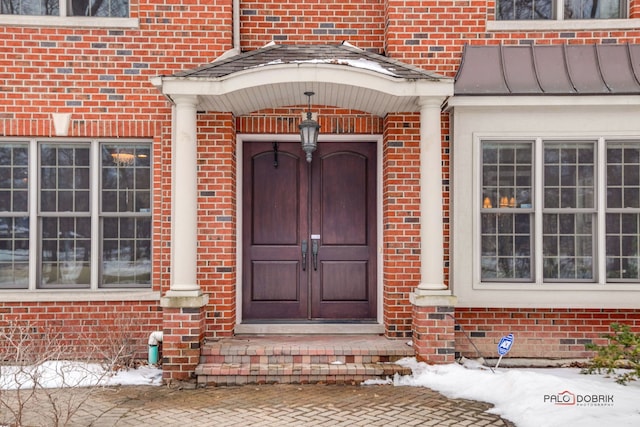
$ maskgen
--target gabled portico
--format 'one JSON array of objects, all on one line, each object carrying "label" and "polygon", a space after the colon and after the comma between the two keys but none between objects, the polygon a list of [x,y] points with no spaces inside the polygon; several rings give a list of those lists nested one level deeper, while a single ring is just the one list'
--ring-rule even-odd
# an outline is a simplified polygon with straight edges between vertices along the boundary
[{"label": "gabled portico", "polygon": [[197,306],[201,309],[193,324],[199,324],[204,316],[202,311],[207,302],[197,278],[197,150],[196,115],[198,111],[229,112],[237,116],[264,109],[306,104],[305,91],[314,91],[313,104],[358,110],[383,117],[391,113],[420,113],[420,175],[421,223],[420,282],[421,293],[445,289],[443,280],[442,168],[440,119],[442,103],[453,93],[453,80],[343,44],[336,46],[300,46],[272,45],[170,76],[153,78],[153,83],[173,102],[173,156],[172,165],[173,187],[172,204],[171,287],[161,301],[166,313],[175,310],[192,313]]}]

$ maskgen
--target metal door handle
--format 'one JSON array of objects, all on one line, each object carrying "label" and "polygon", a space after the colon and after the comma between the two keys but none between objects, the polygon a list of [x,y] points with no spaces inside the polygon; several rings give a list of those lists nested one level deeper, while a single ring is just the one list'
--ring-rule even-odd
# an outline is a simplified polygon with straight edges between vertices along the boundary
[{"label": "metal door handle", "polygon": [[312,248],[313,260],[313,264],[314,270],[317,270],[318,250],[319,248],[319,240],[317,239],[312,239]]},{"label": "metal door handle", "polygon": [[302,254],[302,270],[305,271],[306,271],[307,256],[308,248],[307,240],[303,240],[302,242],[302,246],[301,250]]}]

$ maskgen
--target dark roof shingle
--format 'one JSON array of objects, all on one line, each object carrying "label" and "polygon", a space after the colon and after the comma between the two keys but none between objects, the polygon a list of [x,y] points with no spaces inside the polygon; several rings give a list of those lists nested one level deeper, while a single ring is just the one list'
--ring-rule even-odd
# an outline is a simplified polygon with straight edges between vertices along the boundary
[{"label": "dark roof shingle", "polygon": [[237,72],[252,68],[278,64],[325,62],[331,64],[348,66],[353,65],[353,61],[361,60],[382,68],[378,71],[390,76],[405,79],[423,79],[440,80],[443,76],[429,72],[411,65],[343,43],[338,45],[299,45],[271,44],[259,49],[243,53],[189,70],[182,71],[173,75],[175,77],[221,78]]}]

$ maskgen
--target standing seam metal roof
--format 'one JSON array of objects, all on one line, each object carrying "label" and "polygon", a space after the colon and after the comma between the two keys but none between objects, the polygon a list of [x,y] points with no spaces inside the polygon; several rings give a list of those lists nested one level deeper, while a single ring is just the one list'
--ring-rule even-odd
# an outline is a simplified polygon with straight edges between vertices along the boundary
[{"label": "standing seam metal roof", "polygon": [[625,95],[640,95],[640,44],[599,44],[597,45],[519,45],[465,46],[462,62],[455,79],[454,95],[600,95],[604,94]]}]

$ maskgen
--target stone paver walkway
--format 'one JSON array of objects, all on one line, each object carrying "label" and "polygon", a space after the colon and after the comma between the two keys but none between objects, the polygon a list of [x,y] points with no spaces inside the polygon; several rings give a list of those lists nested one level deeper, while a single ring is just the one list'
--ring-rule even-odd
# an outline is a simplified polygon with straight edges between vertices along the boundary
[{"label": "stone paver walkway", "polygon": [[[486,412],[491,406],[483,403],[457,399],[449,399],[429,389],[415,387],[328,385],[257,385],[188,389],[179,389],[166,387],[132,386],[91,390],[91,394],[72,417],[69,426],[95,427],[156,425],[189,427],[204,426],[447,426],[514,426],[507,421]],[[45,394],[39,393],[36,399],[27,403],[23,426],[55,426]],[[6,409],[0,407],[0,426],[7,415]],[[76,390],[74,399],[86,398],[87,389],[84,395]],[[61,392],[56,396],[64,403],[66,394]]]}]

